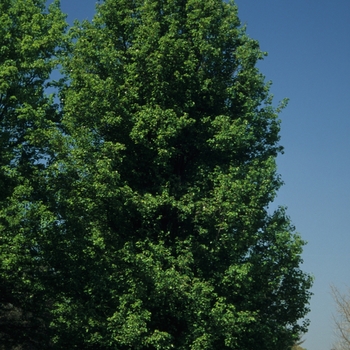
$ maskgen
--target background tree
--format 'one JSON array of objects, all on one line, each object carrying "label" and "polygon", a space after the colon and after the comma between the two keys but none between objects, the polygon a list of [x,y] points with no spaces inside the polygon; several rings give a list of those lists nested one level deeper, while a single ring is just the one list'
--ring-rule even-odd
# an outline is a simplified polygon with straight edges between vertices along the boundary
[{"label": "background tree", "polygon": [[306,341],[304,340],[302,340],[302,336],[300,334],[298,338],[298,339],[294,341],[294,343],[291,349],[294,350],[307,350],[300,346]]},{"label": "background tree", "polygon": [[48,339],[44,325],[48,296],[45,280],[41,277],[47,272],[47,266],[42,262],[40,249],[41,241],[45,236],[46,219],[42,204],[44,197],[39,178],[45,166],[45,162],[52,154],[49,145],[51,130],[57,126],[58,114],[52,99],[45,95],[46,83],[56,65],[55,56],[62,39],[62,32],[65,26],[64,17],[60,11],[58,2],[53,3],[47,11],[43,0],[0,0],[0,179],[0,339],[1,349],[39,348],[43,349]]},{"label": "background tree", "polygon": [[334,318],[334,322],[338,341],[334,347],[335,350],[346,350],[350,348],[350,289],[348,289],[347,293],[342,294],[335,286],[331,286],[331,290],[336,306],[337,310],[337,314]]},{"label": "background tree", "polygon": [[257,42],[247,36],[238,19],[236,5],[218,0],[146,0],[106,0],[99,8],[93,21],[76,25],[71,32],[72,46],[63,65],[68,84],[61,92],[64,114],[62,125],[65,132],[51,144],[57,156],[48,169],[47,193],[53,204],[50,210],[57,216],[55,247],[50,263],[59,277],[53,325],[56,347],[139,349],[289,349],[300,332],[306,331],[307,322],[301,326],[297,321],[306,315],[311,279],[299,269],[303,242],[295,232],[282,207],[270,215],[268,208],[282,182],[276,172],[275,158],[280,151],[278,109],[273,107],[269,87],[255,65],[264,55]]},{"label": "background tree", "polygon": [[307,350],[303,348],[299,345],[293,345],[292,350]]}]

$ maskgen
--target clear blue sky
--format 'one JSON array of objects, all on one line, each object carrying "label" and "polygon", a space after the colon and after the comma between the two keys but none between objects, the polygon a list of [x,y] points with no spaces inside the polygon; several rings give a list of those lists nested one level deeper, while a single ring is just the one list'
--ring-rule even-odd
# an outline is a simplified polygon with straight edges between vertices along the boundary
[{"label": "clear blue sky", "polygon": [[[278,169],[286,185],[280,190],[276,204],[288,206],[288,212],[296,228],[308,242],[303,254],[304,260],[303,270],[311,272],[315,277],[310,315],[311,324],[303,346],[310,350],[330,350],[334,339],[334,329],[331,316],[335,311],[335,306],[330,293],[330,284],[334,284],[342,290],[350,283],[350,139],[350,0],[335,0],[331,1],[319,0],[236,0],[241,21],[246,24],[248,34],[259,41],[261,49],[268,52],[268,57],[258,65],[267,79],[273,82],[271,91],[275,96],[275,103],[285,97],[291,98],[287,108],[281,115],[282,122],[281,143],[285,148],[285,154],[278,158]],[[69,23],[76,19],[92,19],[96,0],[61,0],[62,10],[69,15]]]},{"label": "clear blue sky", "polygon": [[311,301],[310,328],[303,346],[310,350],[330,350],[334,337],[334,328],[331,315],[335,312],[335,306],[330,293],[330,284],[334,284],[342,290],[350,283],[350,85],[350,0],[296,0],[292,1],[272,0],[237,0],[240,20],[247,25],[247,33],[258,40],[262,49],[270,54],[260,65],[262,73],[273,82],[272,90],[277,100],[289,96],[290,102],[287,108],[281,115],[282,122],[281,143],[285,148],[285,154],[278,159],[278,168],[286,185],[281,189],[276,202],[286,206],[296,228],[308,242],[303,254],[304,260],[303,269],[313,273],[315,280],[313,289],[314,295]]}]

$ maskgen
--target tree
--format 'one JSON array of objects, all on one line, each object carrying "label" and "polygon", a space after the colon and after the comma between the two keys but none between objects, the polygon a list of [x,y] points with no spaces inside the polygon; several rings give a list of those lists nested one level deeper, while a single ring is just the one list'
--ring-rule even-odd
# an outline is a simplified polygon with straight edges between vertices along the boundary
[{"label": "tree", "polygon": [[298,338],[298,339],[295,340],[293,345],[291,349],[294,350],[307,350],[303,348],[301,346],[299,346],[305,342],[305,340],[302,340],[302,336],[300,334]]},{"label": "tree", "polygon": [[38,277],[44,273],[45,268],[40,261],[37,247],[43,230],[38,226],[45,218],[40,211],[40,201],[43,197],[38,175],[44,168],[44,159],[50,156],[49,142],[51,131],[58,121],[58,114],[52,99],[45,94],[46,83],[57,63],[55,56],[62,39],[62,33],[65,27],[65,22],[58,3],[53,3],[47,11],[43,0],[0,0],[0,177],[0,337],[1,349],[16,349],[33,347],[44,348],[46,333],[43,321],[46,315],[45,304],[47,297],[43,280]]},{"label": "tree", "polygon": [[292,350],[307,350],[298,345],[293,345]]},{"label": "tree", "polygon": [[[4,244],[18,249],[7,258],[9,268],[2,274],[7,283],[21,281],[17,287],[20,297],[40,316],[50,338],[40,348],[127,349],[289,349],[300,333],[306,331],[307,322],[297,323],[307,314],[311,278],[300,269],[303,242],[292,226],[283,207],[270,214],[268,207],[282,183],[276,170],[275,158],[280,151],[278,114],[283,106],[273,107],[269,89],[255,63],[264,56],[257,42],[247,36],[238,19],[236,5],[219,0],[106,0],[97,9],[93,22],[78,23],[71,29],[61,63],[66,82],[60,91],[61,106],[37,119],[37,111],[50,110],[53,104],[44,99],[50,108],[35,106],[32,121],[41,120],[43,124],[34,131],[41,136],[38,146],[30,136],[25,139],[38,157],[28,156],[25,163],[30,172],[14,165],[15,180],[13,188],[6,196],[2,213]],[[52,58],[61,40],[62,25],[55,40],[50,38]],[[12,268],[19,272],[11,281],[9,272]],[[10,157],[6,166],[14,164]],[[58,19],[62,16],[55,6]]]},{"label": "tree", "polygon": [[56,207],[52,209],[60,220],[60,233],[55,244],[60,254],[50,262],[64,279],[53,325],[59,346],[75,343],[79,347],[133,349],[272,349],[290,348],[294,339],[307,327],[296,322],[306,314],[311,279],[299,269],[303,242],[295,232],[283,208],[269,215],[268,208],[282,182],[276,173],[275,158],[280,151],[278,109],[273,107],[268,85],[254,64],[264,56],[256,41],[249,38],[239,23],[236,5],[218,0],[163,0],[107,0],[100,5],[93,21],[76,25],[72,32],[72,48],[63,64],[68,83],[62,91],[65,133],[57,151],[58,158],[50,167],[50,192]]},{"label": "tree", "polygon": [[331,290],[333,298],[335,302],[337,310],[337,316],[334,317],[334,322],[337,334],[338,341],[334,347],[334,349],[339,350],[348,350],[350,347],[350,299],[349,294],[350,296],[349,289],[346,294],[342,294],[335,286],[331,286]]}]

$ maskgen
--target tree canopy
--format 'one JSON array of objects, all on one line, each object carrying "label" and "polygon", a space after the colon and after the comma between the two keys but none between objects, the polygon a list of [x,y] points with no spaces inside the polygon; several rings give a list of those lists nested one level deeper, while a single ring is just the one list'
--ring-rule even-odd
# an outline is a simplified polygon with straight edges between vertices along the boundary
[{"label": "tree canopy", "polygon": [[[5,327],[0,336],[12,346],[29,344],[38,348],[127,349],[277,349],[289,349],[300,333],[307,331],[307,321],[297,322],[307,314],[311,277],[300,270],[303,242],[292,226],[283,207],[270,213],[269,207],[282,183],[276,169],[276,157],[282,150],[279,141],[280,124],[278,115],[285,102],[274,108],[269,85],[255,64],[265,56],[257,41],[248,37],[238,18],[236,4],[219,0],[106,0],[97,6],[93,21],[78,22],[66,33],[64,18],[56,1],[47,11],[42,0],[0,0],[1,32],[0,72],[1,158],[0,180],[4,189],[0,199],[1,306],[0,321]],[[62,79],[55,83],[49,74],[60,63]],[[48,95],[47,86],[57,87],[59,101]]]},{"label": "tree canopy", "polygon": [[42,204],[45,199],[45,190],[40,181],[42,173],[45,167],[44,163],[54,155],[50,146],[51,130],[56,129],[59,118],[53,99],[46,92],[51,72],[57,65],[59,48],[62,43],[62,32],[67,25],[56,1],[46,10],[44,1],[0,0],[0,180],[0,345],[1,349],[11,349],[20,344],[24,349],[31,345],[45,348],[45,328],[48,311],[48,297],[45,277],[53,272],[48,270],[47,263],[41,259],[45,252],[46,219]]}]

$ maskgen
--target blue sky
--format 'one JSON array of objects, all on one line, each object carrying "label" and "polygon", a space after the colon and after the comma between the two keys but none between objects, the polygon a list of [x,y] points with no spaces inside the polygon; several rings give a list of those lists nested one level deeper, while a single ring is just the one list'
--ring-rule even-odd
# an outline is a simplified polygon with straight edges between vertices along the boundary
[{"label": "blue sky", "polygon": [[327,1],[323,0],[297,0],[293,1],[269,0],[237,0],[240,20],[247,25],[247,31],[250,36],[258,40],[261,48],[270,54],[259,66],[262,72],[273,84],[271,89],[277,101],[285,97],[290,97],[290,103],[281,115],[282,122],[281,143],[285,148],[285,154],[278,159],[278,169],[286,185],[281,188],[276,203],[286,206],[296,228],[308,242],[303,254],[304,262],[303,269],[312,273],[315,278],[310,316],[311,324],[303,346],[310,350],[330,350],[334,339],[334,330],[331,313],[335,313],[335,306],[330,293],[330,283],[342,290],[350,283],[350,131],[350,1],[344,0]]},{"label": "blue sky", "polygon": [[[331,313],[335,313],[335,306],[330,293],[330,285],[334,284],[342,291],[350,282],[350,136],[350,0],[326,0],[236,0],[241,21],[247,25],[247,33],[260,42],[261,49],[269,53],[268,57],[258,65],[262,73],[273,82],[271,90],[275,97],[275,103],[287,96],[290,100],[289,105],[281,114],[282,124],[281,143],[285,148],[285,154],[278,158],[278,170],[285,183],[276,200],[276,204],[288,206],[288,212],[297,230],[308,243],[304,250],[304,270],[313,274],[315,278],[310,316],[311,324],[303,346],[310,350],[330,350],[334,339],[334,330]],[[61,0],[62,10],[69,15],[69,23],[76,19],[92,19],[96,0]]]},{"label": "blue sky", "polygon": [[276,203],[288,206],[288,213],[297,229],[308,242],[303,254],[304,262],[303,269],[312,273],[315,278],[310,316],[311,324],[303,346],[310,350],[330,350],[334,339],[334,328],[331,315],[335,312],[335,306],[330,293],[330,284],[334,284],[343,291],[350,282],[350,139],[349,135],[350,127],[350,1],[300,0],[289,1],[273,0],[237,0],[240,20],[246,24],[248,34],[259,41],[262,49],[270,54],[259,66],[265,77],[273,82],[271,90],[277,101],[285,97],[290,97],[290,103],[281,115],[282,122],[281,143],[285,148],[285,155],[278,157],[278,170],[285,182],[285,186],[281,188]]}]

